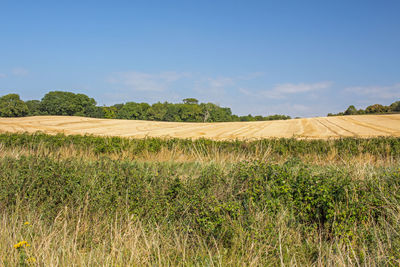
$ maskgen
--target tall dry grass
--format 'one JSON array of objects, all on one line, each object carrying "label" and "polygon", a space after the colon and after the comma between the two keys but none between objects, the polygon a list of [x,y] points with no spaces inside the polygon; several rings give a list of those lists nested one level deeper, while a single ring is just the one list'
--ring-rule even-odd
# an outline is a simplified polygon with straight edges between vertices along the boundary
[{"label": "tall dry grass", "polygon": [[[400,169],[399,157],[374,153],[344,154],[331,146],[329,153],[306,153],[302,155],[279,154],[270,147],[259,144],[254,150],[241,149],[232,151],[221,149],[217,144],[208,148],[206,153],[196,146],[183,147],[179,145],[165,146],[156,151],[144,150],[134,153],[130,150],[98,152],[91,145],[87,147],[66,143],[53,147],[43,141],[12,146],[0,142],[0,166],[4,172],[0,174],[0,179],[24,179],[21,189],[15,190],[16,184],[4,182],[16,194],[7,197],[7,190],[0,190],[0,197],[6,201],[0,204],[0,266],[30,265],[35,266],[384,266],[400,264],[400,199],[391,192],[398,192],[398,187],[388,190],[384,175]],[[341,203],[356,204],[364,210],[361,218],[355,216],[356,221],[344,221],[345,233],[335,234],[331,231],[300,220],[296,213],[288,208],[280,209],[277,213],[264,207],[264,200],[254,200],[254,206],[248,206],[239,196],[244,192],[256,197],[273,187],[285,193],[287,188],[284,183],[292,178],[281,176],[267,178],[252,171],[265,167],[256,164],[245,168],[246,173],[232,171],[235,165],[251,161],[278,164],[280,172],[288,168],[291,174],[297,174],[300,169],[312,169],[313,174],[329,179],[331,174],[351,178],[354,182],[348,189],[365,181],[359,188],[369,190],[374,189],[376,193],[370,201],[362,202],[363,198],[370,198],[361,191],[351,191]],[[95,183],[102,183],[112,188],[102,191],[104,198],[113,189],[116,197],[126,189],[107,181],[108,175],[117,181],[116,173],[123,174],[120,168],[139,170],[128,174],[125,178],[139,179],[138,185],[143,186],[143,193],[137,199],[147,205],[146,210],[135,213],[122,209],[111,211],[96,205],[96,192],[92,192],[94,198],[82,197],[92,189],[104,190]],[[67,183],[67,179],[73,179],[75,190],[88,190],[76,194],[78,201],[61,205],[51,199],[57,192],[40,192],[40,174],[46,183],[43,188],[57,178],[57,183]],[[226,235],[224,228],[217,234],[211,231],[205,235],[201,233],[208,227],[207,223],[199,230],[188,225],[187,219],[199,215],[207,216],[207,222],[217,225],[220,219],[226,229],[232,231],[228,245],[223,242]],[[314,196],[309,196],[312,201],[325,203],[325,196],[318,191],[327,189],[317,182],[308,186],[305,180],[303,191],[318,189]],[[157,206],[157,201],[170,197],[170,188],[174,189],[172,179],[178,179],[177,193],[182,197],[174,200],[171,206]],[[55,216],[44,215],[43,207],[31,205],[27,196],[35,183],[36,194],[30,199],[57,211]],[[199,201],[190,194],[202,190],[202,178],[207,188],[204,194],[205,198]],[[13,245],[24,240],[32,246],[16,250]],[[235,186],[240,186],[236,196],[226,196]],[[21,262],[22,249],[26,259],[34,258],[36,262]],[[238,206],[238,211],[225,204],[227,199]],[[173,217],[174,209],[186,218]],[[309,203],[308,199],[299,198],[300,205]],[[376,219],[372,213],[379,210],[383,212]],[[186,210],[195,201],[192,208],[198,208],[195,212]],[[146,218],[147,213],[154,213],[153,219]],[[164,184],[157,184],[158,179],[166,179]],[[246,178],[241,186],[242,173]],[[276,178],[276,183],[265,183]],[[341,214],[339,210],[335,210],[335,216]],[[223,207],[227,210],[218,214]],[[331,193],[327,191],[328,200]],[[15,202],[7,200],[15,198]]]},{"label": "tall dry grass", "polygon": [[[28,265],[35,266],[381,266],[395,264],[394,258],[386,253],[386,248],[399,245],[394,243],[393,236],[398,235],[388,223],[385,228],[373,227],[370,230],[377,245],[375,250],[368,249],[368,240],[363,244],[357,244],[357,255],[354,248],[356,244],[338,239],[326,241],[318,231],[311,231],[305,239],[300,233],[300,229],[296,229],[284,213],[273,222],[275,226],[263,240],[249,239],[244,231],[236,239],[233,246],[228,250],[216,241],[212,245],[201,236],[193,236],[177,227],[144,223],[132,216],[120,216],[116,214],[112,220],[105,219],[85,213],[85,207],[66,208],[52,223],[45,223],[37,213],[17,211],[13,213],[2,213],[0,221],[0,266],[18,266],[20,262],[20,255],[13,245],[22,240],[27,240],[31,246],[25,249],[28,257],[33,257],[36,262]],[[257,226],[261,232],[266,225],[271,225],[271,218],[263,214],[257,214]],[[400,213],[395,213],[395,218],[399,223]]]},{"label": "tall dry grass", "polygon": [[[105,157],[115,160],[125,160],[149,162],[195,162],[204,163],[211,162],[220,164],[233,163],[256,160],[266,162],[283,163],[294,157],[290,154],[282,155],[276,155],[271,148],[261,148],[255,152],[237,151],[233,151],[227,152],[216,147],[212,149],[205,154],[198,151],[195,147],[190,150],[185,150],[174,145],[172,148],[162,147],[158,152],[150,152],[146,150],[138,153],[133,153],[127,150],[117,152],[97,153],[92,148],[83,148],[77,147],[71,144],[55,148],[49,147],[41,142],[35,148],[22,146],[10,147],[6,147],[0,143],[0,158],[9,156],[17,158],[23,156],[31,156],[49,157],[58,159],[79,158],[86,161],[96,161]],[[329,153],[321,155],[316,153],[306,154],[295,156],[305,163],[310,163],[320,165],[332,165],[332,164],[353,166],[356,165],[389,166],[398,164],[400,161],[400,157],[394,156],[390,156],[384,157],[370,153],[364,153],[356,155],[340,155],[336,149],[332,148]]]}]

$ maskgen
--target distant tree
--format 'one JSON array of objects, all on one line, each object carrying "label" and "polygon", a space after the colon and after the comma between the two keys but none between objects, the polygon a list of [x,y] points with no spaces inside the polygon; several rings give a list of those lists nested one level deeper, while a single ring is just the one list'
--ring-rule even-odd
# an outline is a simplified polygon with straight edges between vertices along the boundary
[{"label": "distant tree", "polygon": [[231,121],[235,121],[233,122],[237,121],[240,121],[240,119],[238,115],[232,115],[231,117]]},{"label": "distant tree", "polygon": [[179,115],[181,119],[181,121],[186,122],[199,122],[203,121],[203,112],[201,106],[200,106],[196,104],[177,104],[177,105],[179,111]]},{"label": "distant tree", "polygon": [[165,116],[167,112],[167,107],[168,103],[167,102],[163,103],[157,102],[159,103],[155,103],[149,108],[148,112],[147,117],[148,120],[161,121],[165,120]]},{"label": "distant tree", "polygon": [[290,116],[275,114],[276,115],[271,115],[263,118],[263,120],[287,120],[292,118]]},{"label": "distant tree", "polygon": [[250,114],[246,116],[240,116],[240,121],[254,121],[254,117]]},{"label": "distant tree", "polygon": [[182,120],[180,114],[180,110],[178,104],[174,104],[168,103],[167,108],[166,115],[165,113],[164,120],[166,121],[170,121],[181,122]]},{"label": "distant tree", "polygon": [[389,108],[391,112],[400,112],[400,101],[395,101],[397,102],[392,103]]},{"label": "distant tree", "polygon": [[350,105],[344,113],[344,115],[356,115],[357,113],[357,109],[353,106],[355,105]]},{"label": "distant tree", "polygon": [[389,108],[384,106],[380,104],[373,104],[375,105],[368,106],[366,109],[366,113],[371,114],[375,114],[384,113],[388,111],[389,109]]},{"label": "distant tree", "polygon": [[51,115],[70,115],[89,116],[95,109],[96,102],[93,98],[89,98],[89,97],[83,94],[77,94],[70,92],[57,91],[53,91],[48,93],[43,97],[41,102],[40,107],[41,112]]},{"label": "distant tree", "polygon": [[115,107],[117,111],[117,112],[123,108],[125,104],[115,104],[111,107]]},{"label": "distant tree", "polygon": [[38,100],[29,100],[24,103],[27,105],[28,109],[28,114],[29,116],[33,116],[42,115],[42,112],[40,110],[40,101]]},{"label": "distant tree", "polygon": [[95,106],[90,108],[89,108],[86,113],[85,116],[95,118],[105,118],[105,113],[103,107],[99,106]]},{"label": "distant tree", "polygon": [[20,117],[25,116],[27,115],[29,111],[27,106],[24,101],[21,100],[18,94],[9,94],[1,97],[0,98],[0,117]]},{"label": "distant tree", "polygon": [[150,106],[149,104],[145,103],[128,102],[118,111],[117,116],[117,118],[123,119],[142,120],[147,120],[147,113]]},{"label": "distant tree", "polygon": [[114,106],[108,107],[104,106],[106,107],[103,107],[104,118],[110,119],[114,119],[117,118],[117,108]]},{"label": "distant tree", "polygon": [[89,98],[87,95],[81,94],[75,94],[74,99],[75,106],[79,107],[80,110],[73,115],[75,115],[79,116],[98,117],[100,113],[98,112],[103,112],[101,108],[96,107],[96,102],[93,98]]},{"label": "distant tree", "polygon": [[260,115],[256,115],[255,117],[254,115],[254,120],[257,121],[263,121],[266,119],[264,117]]},{"label": "distant tree", "polygon": [[198,104],[199,102],[197,99],[193,98],[185,98],[187,99],[183,99],[183,103],[186,104]]},{"label": "distant tree", "polygon": [[366,111],[362,109],[359,109],[357,112],[357,114],[362,115],[366,113]]},{"label": "distant tree", "polygon": [[[0,116],[51,115],[83,116],[97,118],[112,118],[163,121],[188,122],[217,122],[240,121],[256,121],[286,119],[290,119],[290,116],[280,115],[273,115],[264,117],[260,115],[253,117],[252,115],[244,116],[238,116],[233,114],[230,108],[224,107],[211,103],[200,103],[196,98],[189,98],[183,99],[183,103],[174,104],[166,102],[162,103],[158,102],[151,105],[144,103],[129,102],[125,104],[117,104],[110,106],[96,106],[96,101],[88,96],[83,94],[61,91],[51,91],[44,96],[41,101],[37,100],[30,100],[26,102],[20,100],[18,95],[12,94],[2,97],[2,112]],[[21,109],[12,109],[13,105]]]}]

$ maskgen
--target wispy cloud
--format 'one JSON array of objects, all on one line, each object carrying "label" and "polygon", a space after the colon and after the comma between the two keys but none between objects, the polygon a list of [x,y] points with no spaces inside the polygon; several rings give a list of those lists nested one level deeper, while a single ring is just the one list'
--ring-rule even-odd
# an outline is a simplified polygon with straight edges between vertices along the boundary
[{"label": "wispy cloud", "polygon": [[16,76],[25,76],[29,74],[29,71],[26,69],[25,68],[17,67],[18,68],[13,68],[11,71],[12,74]]},{"label": "wispy cloud", "polygon": [[329,81],[323,81],[325,82],[311,83],[299,83],[295,84],[291,83],[278,84],[270,90],[265,90],[256,92],[243,88],[239,88],[239,91],[243,94],[249,96],[254,96],[279,99],[284,98],[288,95],[309,92],[313,92],[331,87],[331,85],[334,83]]},{"label": "wispy cloud", "polygon": [[237,78],[240,80],[251,80],[265,76],[265,73],[263,72],[252,72],[254,73],[250,73],[238,76]]},{"label": "wispy cloud", "polygon": [[215,88],[219,88],[231,86],[235,85],[234,79],[229,77],[218,77],[216,78],[208,78],[207,80],[209,84],[210,87]]},{"label": "wispy cloud", "polygon": [[151,91],[156,92],[165,91],[169,87],[171,83],[175,82],[183,78],[191,76],[187,73],[171,72],[150,73],[131,71],[129,72],[120,72],[112,74],[111,76],[107,78],[107,82],[112,84],[121,85],[132,91]]},{"label": "wispy cloud", "polygon": [[199,95],[216,96],[221,96],[225,94],[227,89],[237,88],[238,81],[246,81],[258,78],[264,74],[258,72],[235,76],[221,76],[211,77],[198,73],[194,73],[170,71],[166,71],[157,73],[153,73],[133,71],[127,71],[125,72],[117,72],[110,75],[106,80],[109,83],[120,90],[124,90],[126,92],[130,92],[157,93],[172,94],[177,93],[176,88],[182,88],[181,86],[188,88]]},{"label": "wispy cloud", "polygon": [[326,89],[332,86],[333,82],[329,81],[322,81],[324,82],[310,83],[296,83],[298,84],[291,83],[279,84],[275,86],[272,90],[263,91],[263,96],[271,98],[284,98],[286,95],[302,93],[321,90]]},{"label": "wispy cloud", "polygon": [[0,78],[6,78],[8,76],[6,74],[2,73],[0,73]]},{"label": "wispy cloud", "polygon": [[238,90],[238,88],[243,81],[248,81],[256,79],[265,75],[261,72],[252,72],[254,73],[249,73],[241,75],[233,76],[225,76],[209,77],[205,77],[201,75],[194,77],[195,79],[194,90],[202,95],[206,95],[216,97],[220,97],[225,96],[228,90]]},{"label": "wispy cloud", "polygon": [[370,99],[385,99],[400,98],[400,83],[398,83],[388,86],[367,86],[349,87],[345,89],[345,92],[361,95]]},{"label": "wispy cloud", "polygon": [[305,83],[291,84],[293,83],[280,84],[274,87],[273,91],[276,92],[284,94],[288,94],[306,92],[311,91],[328,88],[332,85],[332,82],[326,81],[328,82],[323,82],[307,84]]}]

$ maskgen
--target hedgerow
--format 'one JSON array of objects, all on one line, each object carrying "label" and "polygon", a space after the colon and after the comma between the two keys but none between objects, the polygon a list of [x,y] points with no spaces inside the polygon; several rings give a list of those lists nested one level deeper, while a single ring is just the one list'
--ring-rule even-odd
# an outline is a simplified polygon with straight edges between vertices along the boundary
[{"label": "hedgerow", "polygon": [[185,152],[194,151],[203,155],[211,154],[215,151],[230,153],[234,152],[252,154],[259,152],[267,152],[273,155],[277,155],[295,157],[306,155],[326,155],[333,152],[337,153],[337,156],[356,156],[366,154],[377,156],[384,158],[400,157],[400,138],[396,137],[364,138],[346,138],[326,140],[301,140],[293,138],[265,139],[250,141],[215,141],[207,139],[199,139],[195,140],[174,138],[170,139],[154,138],[133,139],[117,137],[106,137],[57,134],[58,135],[51,135],[40,133],[31,134],[7,133],[2,133],[0,136],[0,143],[5,147],[10,148],[20,147],[34,149],[40,147],[44,147],[52,149],[73,145],[75,149],[85,149],[90,150],[98,154],[117,153],[125,151],[134,154],[145,152],[158,152],[163,148],[168,149],[177,148]]}]

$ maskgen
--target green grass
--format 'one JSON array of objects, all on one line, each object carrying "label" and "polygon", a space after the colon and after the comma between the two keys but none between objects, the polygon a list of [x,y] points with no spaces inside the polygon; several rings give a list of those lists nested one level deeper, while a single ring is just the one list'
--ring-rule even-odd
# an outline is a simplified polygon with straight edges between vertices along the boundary
[{"label": "green grass", "polygon": [[[0,264],[11,266],[21,263],[21,251],[13,248],[13,244],[26,239],[32,246],[24,249],[25,257],[35,257],[38,265],[180,265],[184,266],[241,265],[263,266],[268,265],[398,265],[400,261],[400,166],[397,160],[399,138],[350,139],[323,141],[301,141],[290,139],[266,140],[254,142],[227,142],[149,139],[137,140],[92,137],[2,134],[0,138],[4,151],[11,149],[15,152],[0,157],[0,210],[1,214],[0,247]],[[167,161],[163,162],[113,158],[114,151],[95,151],[104,144],[120,144],[118,149],[130,151],[137,147],[180,146],[182,150],[203,148],[204,153],[212,153],[212,147],[217,146],[226,153],[255,153],[255,147],[269,146],[270,153],[278,158],[283,148],[287,146],[282,159],[274,161],[257,159],[219,162],[192,161],[184,162]],[[313,154],[335,148],[337,152],[336,157],[350,157],[354,154],[365,153],[385,158],[387,162],[382,166],[360,162],[353,164],[338,161],[321,164],[305,160],[300,151]],[[63,157],[43,154],[43,147],[71,147],[70,150],[79,149],[89,150],[101,154],[95,158]],[[32,226],[23,225],[28,220]],[[30,151],[22,155],[18,151]]]},{"label": "green grass", "polygon": [[266,153],[272,156],[283,157],[281,156],[296,157],[308,155],[316,155],[323,157],[333,153],[338,157],[353,157],[361,155],[371,155],[380,158],[396,158],[400,157],[400,138],[396,137],[368,138],[370,139],[356,138],[346,138],[326,140],[301,140],[293,138],[268,139],[264,139],[253,141],[214,141],[207,139],[201,139],[195,140],[174,138],[170,139],[155,138],[133,139],[114,137],[104,137],[73,135],[66,136],[62,134],[54,135],[49,135],[40,133],[34,134],[24,134],[2,133],[0,136],[0,144],[6,148],[27,148],[31,149],[48,148],[53,150],[65,147],[71,147],[76,150],[88,150],[99,155],[108,155],[112,153],[126,153],[134,155],[142,153],[157,153],[164,149],[171,150],[176,149],[181,153],[187,154],[195,152],[200,155],[212,155],[216,151],[224,153],[243,154],[250,156],[259,156]]}]

